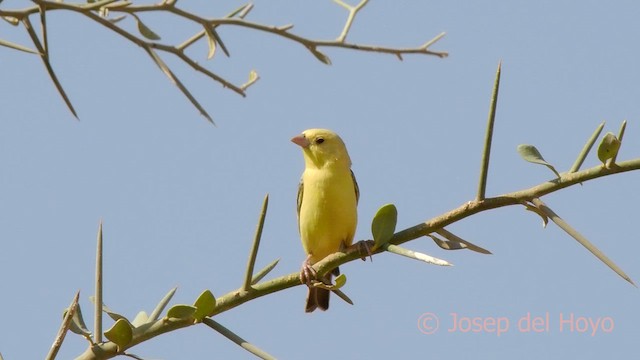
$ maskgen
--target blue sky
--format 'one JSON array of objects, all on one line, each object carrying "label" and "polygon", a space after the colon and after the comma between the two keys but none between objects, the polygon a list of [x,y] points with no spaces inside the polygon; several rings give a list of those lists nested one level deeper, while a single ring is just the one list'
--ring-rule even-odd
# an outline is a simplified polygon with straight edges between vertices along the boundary
[{"label": "blue sky", "polygon": [[[256,267],[281,259],[271,277],[298,271],[304,256],[296,229],[295,202],[297,183],[303,167],[301,151],[288,140],[310,126],[336,130],[347,143],[361,190],[357,239],[370,238],[370,220],[381,204],[395,203],[401,230],[459,206],[474,197],[491,88],[498,60],[504,63],[487,194],[491,196],[526,188],[553,178],[548,169],[521,161],[515,149],[519,143],[534,144],[559,171],[566,171],[598,123],[607,121],[605,131],[617,132],[623,118],[629,121],[619,160],[640,157],[640,75],[636,2],[529,2],[371,1],[358,17],[347,40],[354,42],[404,47],[418,46],[444,30],[448,34],[433,48],[451,52],[448,59],[407,55],[402,63],[392,56],[325,48],[334,65],[322,65],[302,47],[273,36],[238,28],[218,29],[232,55],[228,60],[219,55],[208,66],[237,84],[245,81],[249,70],[256,69],[262,78],[244,99],[197,74],[170,56],[162,56],[216,120],[215,128],[198,113],[140,49],[74,13],[54,12],[48,17],[51,60],[80,117],[79,123],[67,111],[36,56],[1,48],[0,89],[0,283],[3,289],[0,351],[6,359],[43,358],[53,340],[65,308],[79,288],[86,320],[90,322],[95,239],[99,219],[104,221],[105,257],[105,304],[132,319],[140,309],[149,312],[171,287],[179,286],[173,303],[191,303],[205,288],[220,296],[240,286],[262,199],[269,192],[270,206]],[[481,214],[452,225],[449,230],[492,251],[494,255],[442,250],[425,237],[405,246],[455,263],[451,268],[434,267],[391,254],[376,255],[373,262],[353,262],[340,267],[349,279],[344,290],[356,303],[352,307],[334,298],[329,312],[304,314],[305,287],[297,287],[259,299],[216,317],[219,322],[280,359],[430,357],[498,359],[579,358],[617,358],[637,353],[640,293],[551,223],[545,230],[537,216],[514,206]],[[639,173],[629,173],[591,181],[542,198],[548,205],[591,240],[635,280],[640,281],[636,227]],[[275,25],[294,23],[295,34],[330,40],[339,34],[347,12],[330,1],[301,2],[257,1],[249,19]],[[249,354],[204,326],[195,326],[156,338],[130,351],[147,359],[249,358]],[[168,17],[148,15],[142,19],[167,41],[179,42],[199,30],[190,24],[172,23]],[[490,331],[454,331],[454,314],[460,321],[506,319],[511,327],[501,335]],[[210,16],[222,16],[243,3],[230,0],[221,5],[179,2]],[[70,334],[58,358],[73,358],[84,350],[87,342]],[[426,312],[438,316],[441,328],[433,335],[424,335],[416,325]],[[536,332],[518,328],[519,319],[549,316],[548,330]],[[28,44],[24,31],[2,23],[0,38]],[[204,42],[189,53],[201,62],[207,61]],[[28,2],[4,1],[1,9],[28,7]],[[593,153],[584,167],[599,163]],[[574,332],[565,320],[573,317]],[[129,18],[121,25],[134,28]]]}]

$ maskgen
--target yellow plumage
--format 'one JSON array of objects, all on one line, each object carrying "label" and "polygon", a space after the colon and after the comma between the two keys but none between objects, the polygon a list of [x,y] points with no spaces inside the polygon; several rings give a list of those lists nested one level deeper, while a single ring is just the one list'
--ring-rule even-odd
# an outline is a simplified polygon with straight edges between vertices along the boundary
[{"label": "yellow plumage", "polygon": [[[298,224],[303,247],[308,256],[303,265],[301,279],[308,281],[309,274],[314,273],[309,267],[329,255],[351,245],[357,225],[357,205],[359,194],[357,183],[351,169],[351,161],[344,143],[340,137],[332,131],[324,129],[309,129],[291,140],[302,147],[305,165],[298,193]],[[310,312],[318,308],[327,310],[329,302],[329,291],[322,289],[310,287],[307,302],[306,312]],[[330,274],[319,281],[330,282]],[[340,274],[336,267],[332,274]]]}]

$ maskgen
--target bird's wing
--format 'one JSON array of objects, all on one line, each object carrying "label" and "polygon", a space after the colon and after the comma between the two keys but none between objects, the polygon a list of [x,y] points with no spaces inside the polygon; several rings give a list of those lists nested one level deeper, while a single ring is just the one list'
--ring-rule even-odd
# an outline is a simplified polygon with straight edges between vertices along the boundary
[{"label": "bird's wing", "polygon": [[302,177],[299,183],[297,195],[297,212],[298,228],[300,232],[300,212],[302,204],[304,189],[303,180]]},{"label": "bird's wing", "polygon": [[[352,169],[351,171],[351,174],[354,185],[356,197],[356,203],[358,203],[360,195],[359,187],[354,173]],[[298,197],[298,209],[299,211],[301,200],[301,193],[300,195],[301,190],[299,190]]]}]

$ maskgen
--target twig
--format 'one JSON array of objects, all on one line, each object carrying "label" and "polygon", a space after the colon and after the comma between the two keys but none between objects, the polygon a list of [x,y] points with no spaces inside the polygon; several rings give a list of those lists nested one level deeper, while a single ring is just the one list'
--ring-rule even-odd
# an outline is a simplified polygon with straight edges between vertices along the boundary
[{"label": "twig", "polygon": [[63,319],[62,323],[52,346],[50,350],[45,359],[48,360],[54,360],[63,342],[67,332],[70,326],[74,315],[77,310],[78,303],[80,292],[79,290],[75,295],[70,306],[66,314]]},{"label": "twig", "polygon": [[78,119],[77,114],[71,102],[58,79],[51,65],[47,52],[44,48],[37,36],[30,21],[28,17],[22,18],[22,22],[36,48],[47,71],[56,88],[66,104],[68,108],[76,119]]},{"label": "twig", "polygon": [[347,35],[358,12],[367,4],[369,0],[362,0],[357,6],[352,6],[348,4],[341,0],[335,0],[333,1],[348,10],[349,14],[342,31],[340,36],[335,40],[341,43],[345,41]]},{"label": "twig", "polygon": [[[201,73],[225,87],[244,97],[247,86],[238,86],[209,70],[184,53],[185,49],[208,34],[210,44],[209,57],[213,57],[216,44],[228,55],[229,51],[216,30],[220,26],[237,26],[269,33],[295,42],[303,46],[319,60],[327,64],[331,63],[328,56],[319,51],[320,47],[334,47],[366,52],[374,52],[394,55],[400,59],[406,54],[420,54],[445,58],[449,53],[429,50],[429,47],[439,40],[445,33],[440,34],[417,48],[398,48],[350,43],[345,41],[356,16],[369,1],[361,0],[357,6],[350,6],[342,0],[335,1],[350,12],[341,34],[336,40],[327,41],[310,39],[290,33],[291,24],[276,26],[261,24],[244,20],[245,16],[252,10],[254,4],[247,4],[230,13],[224,19],[206,18],[176,7],[176,0],[169,0],[156,4],[134,5],[127,1],[109,0],[101,0],[93,3],[79,4],[46,0],[31,0],[37,5],[26,9],[16,10],[0,9],[0,16],[17,21],[27,22],[30,15],[40,13],[42,25],[44,46],[40,44],[32,30],[27,29],[42,58],[46,68],[58,91],[73,114],[77,119],[77,115],[51,67],[47,54],[48,48],[46,18],[46,11],[65,10],[82,14],[99,24],[141,47],[147,52],[164,73],[202,115],[212,122],[211,117],[191,94],[184,85],[166,65],[160,61],[158,55],[153,53],[154,49],[175,55],[194,70]],[[160,12],[172,14],[182,19],[196,23],[202,26],[201,30],[180,44],[172,45],[145,40],[123,29],[103,16],[107,12],[112,13],[120,13],[138,18],[138,14],[146,12]],[[28,49],[1,39],[0,44],[20,51],[29,51]]]}]

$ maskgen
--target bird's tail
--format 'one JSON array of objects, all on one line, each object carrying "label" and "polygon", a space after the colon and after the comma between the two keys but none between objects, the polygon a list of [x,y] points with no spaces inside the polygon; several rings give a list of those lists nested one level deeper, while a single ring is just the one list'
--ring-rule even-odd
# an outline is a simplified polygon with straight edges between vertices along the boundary
[{"label": "bird's tail", "polygon": [[[308,292],[305,310],[308,313],[313,311],[318,308],[323,311],[327,310],[329,306],[330,291],[325,289],[314,287],[309,287]],[[338,276],[340,273],[339,268],[336,268],[327,274],[321,279],[323,283],[327,284],[331,284],[332,279],[332,275]]]}]

